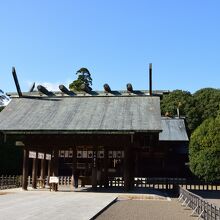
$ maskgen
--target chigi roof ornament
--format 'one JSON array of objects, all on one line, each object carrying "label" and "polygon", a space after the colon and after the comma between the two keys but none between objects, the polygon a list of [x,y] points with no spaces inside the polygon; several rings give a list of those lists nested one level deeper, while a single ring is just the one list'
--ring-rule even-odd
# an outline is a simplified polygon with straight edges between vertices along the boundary
[{"label": "chigi roof ornament", "polygon": [[54,94],[54,93],[47,90],[44,86],[40,85],[37,86],[38,91],[48,96],[53,96]]},{"label": "chigi roof ornament", "polygon": [[22,97],[22,94],[19,83],[16,72],[15,67],[12,67],[12,73],[16,87],[17,91],[19,97]]},{"label": "chigi roof ornament", "polygon": [[107,83],[103,85],[105,93],[106,92],[107,93],[111,93],[111,88],[110,87]]}]

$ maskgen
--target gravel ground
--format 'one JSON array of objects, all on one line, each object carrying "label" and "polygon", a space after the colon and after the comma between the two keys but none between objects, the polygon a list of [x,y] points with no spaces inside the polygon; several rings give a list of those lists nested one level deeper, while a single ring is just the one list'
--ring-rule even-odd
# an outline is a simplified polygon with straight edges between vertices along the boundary
[{"label": "gravel ground", "polygon": [[173,199],[172,201],[168,201],[166,200],[162,201],[154,200],[129,200],[119,201],[110,206],[110,207],[97,217],[96,220],[144,220],[142,219],[149,220],[193,220],[199,218],[197,217],[192,217],[189,215],[193,212],[192,211],[191,209],[184,209],[181,205],[181,204],[177,202],[177,199]]}]

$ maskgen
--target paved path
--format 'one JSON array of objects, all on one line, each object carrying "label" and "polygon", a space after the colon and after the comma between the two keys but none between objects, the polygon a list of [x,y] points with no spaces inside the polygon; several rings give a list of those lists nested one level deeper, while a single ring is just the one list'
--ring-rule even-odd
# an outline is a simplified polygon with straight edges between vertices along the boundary
[{"label": "paved path", "polygon": [[[37,191],[26,191],[16,190],[11,190],[1,191],[0,200],[0,219],[3,220],[31,220],[46,220],[50,219],[57,220],[75,220],[82,220],[86,219],[87,220],[91,218],[116,198],[116,194],[105,194],[89,192],[90,193],[78,192],[59,192]],[[6,192],[7,194],[2,193]]]},{"label": "paved path", "polygon": [[[0,191],[0,219],[3,220],[33,220],[46,220],[50,219],[57,220],[85,220],[89,220],[118,197],[119,198],[119,202],[114,203],[99,216],[97,218],[98,220],[102,219],[107,220],[117,220],[132,219],[167,220],[193,220],[193,218],[188,215],[193,211],[189,210],[185,210],[176,200],[169,201],[163,192],[155,190],[137,189],[130,193],[126,193],[122,190],[114,190],[110,189],[106,190],[102,189],[98,192],[91,192],[90,189],[83,190],[81,187],[78,192],[74,192],[69,189],[65,189],[59,188],[64,191],[57,192],[41,191],[40,190],[34,191],[21,191],[21,189],[15,189]],[[143,199],[141,200],[133,200],[135,199]]]},{"label": "paved path", "polygon": [[190,217],[192,210],[189,209],[187,210],[182,207],[180,203],[178,203],[176,199],[175,199],[171,201],[163,200],[145,200],[141,201],[135,200],[126,200],[117,202],[110,206],[110,207],[95,219],[99,220],[154,220],[194,220],[198,218],[194,217]]}]

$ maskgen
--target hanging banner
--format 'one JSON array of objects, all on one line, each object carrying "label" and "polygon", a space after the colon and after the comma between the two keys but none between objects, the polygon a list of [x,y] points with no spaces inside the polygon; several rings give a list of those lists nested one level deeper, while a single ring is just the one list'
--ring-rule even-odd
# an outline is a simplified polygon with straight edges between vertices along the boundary
[{"label": "hanging banner", "polygon": [[87,151],[82,151],[82,158],[87,158]]},{"label": "hanging banner", "polygon": [[112,151],[108,151],[108,158],[113,158],[113,152]]},{"label": "hanging banner", "polygon": [[100,158],[104,158],[104,150],[96,152],[98,153],[97,157]]},{"label": "hanging banner", "polygon": [[77,158],[82,158],[82,151],[77,150]]},{"label": "hanging banner", "polygon": [[64,158],[65,151],[64,150],[60,150],[59,153],[59,157]]},{"label": "hanging banner", "polygon": [[32,151],[29,151],[29,158],[36,158],[36,152]]},{"label": "hanging banner", "polygon": [[73,156],[73,151],[71,149],[69,152],[69,158],[72,158]]},{"label": "hanging banner", "polygon": [[93,158],[93,151],[89,150],[91,151],[88,151],[88,158]]},{"label": "hanging banner", "polygon": [[38,155],[38,159],[44,159],[44,153],[40,153],[39,151]]},{"label": "hanging banner", "polygon": [[64,157],[67,158],[69,157],[69,151],[67,150],[65,150],[65,154]]},{"label": "hanging banner", "polygon": [[113,151],[113,158],[117,158],[117,151]]},{"label": "hanging banner", "polygon": [[46,154],[46,160],[51,160],[51,154]]}]

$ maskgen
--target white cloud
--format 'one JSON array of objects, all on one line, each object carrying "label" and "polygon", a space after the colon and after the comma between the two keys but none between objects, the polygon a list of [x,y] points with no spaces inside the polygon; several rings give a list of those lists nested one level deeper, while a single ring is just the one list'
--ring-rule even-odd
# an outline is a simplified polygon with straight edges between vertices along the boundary
[{"label": "white cloud", "polygon": [[59,85],[61,84],[57,83],[43,82],[37,82],[35,83],[35,87],[36,89],[38,85],[42,85],[43,86],[49,91],[59,91]]},{"label": "white cloud", "polygon": [[[63,82],[58,82],[60,83],[56,82],[53,83],[49,82],[44,82],[38,81],[40,82],[35,82],[35,88],[34,90],[37,90],[37,86],[40,85],[44,86],[49,91],[60,91],[59,89],[59,85],[63,84],[64,85],[68,88],[69,88],[69,84],[73,81],[71,79],[67,79]],[[28,88],[28,92],[29,90],[33,84],[34,82],[35,81],[26,80],[28,81],[25,81],[26,87]]]}]

